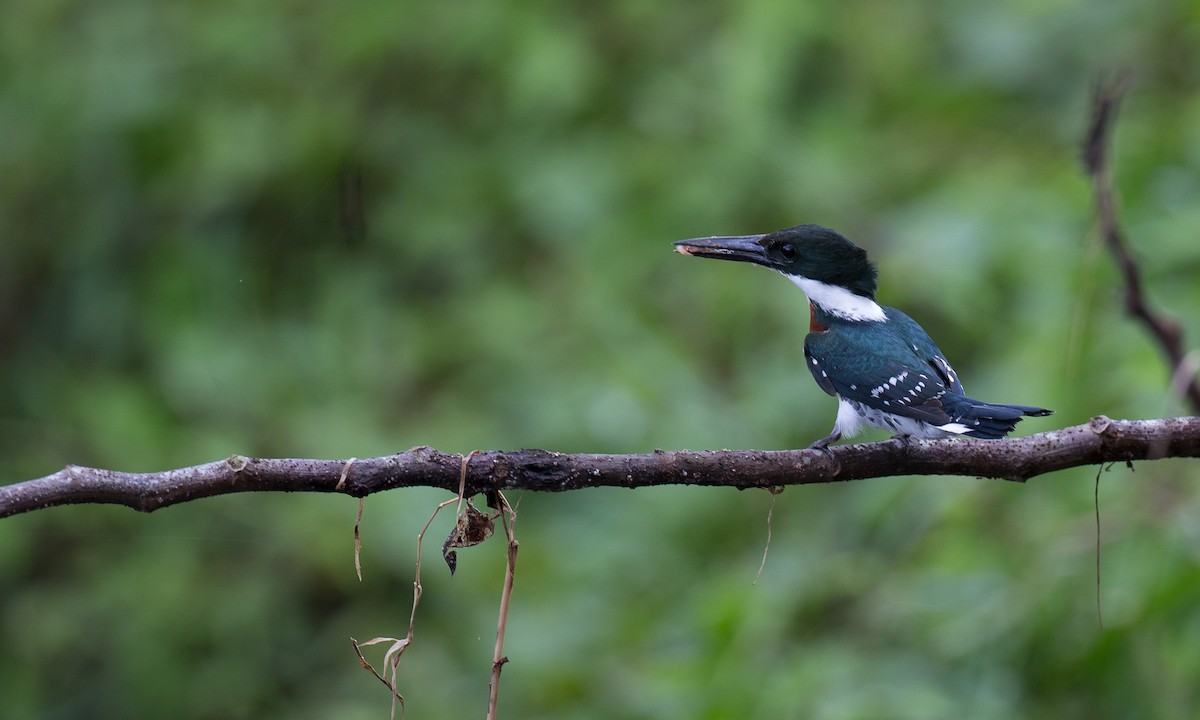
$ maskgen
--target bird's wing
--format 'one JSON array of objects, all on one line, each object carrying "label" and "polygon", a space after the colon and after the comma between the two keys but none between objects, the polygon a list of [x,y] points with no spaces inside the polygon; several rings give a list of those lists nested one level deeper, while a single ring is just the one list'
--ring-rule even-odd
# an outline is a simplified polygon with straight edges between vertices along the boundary
[{"label": "bird's wing", "polygon": [[810,349],[810,342],[806,339],[804,350],[807,365],[819,387],[832,397],[838,394],[835,384],[821,364],[818,358],[813,355]]},{"label": "bird's wing", "polygon": [[[947,392],[949,383],[934,365],[921,366],[914,355],[913,362],[901,362],[886,354],[862,350],[861,346],[850,349],[828,342],[820,333],[812,333],[805,342],[805,353],[808,366],[820,386],[826,391],[881,411],[938,425],[954,421],[943,407],[942,398]],[[957,377],[949,370],[949,376],[957,384]]]},{"label": "bird's wing", "polygon": [[910,347],[919,360],[933,369],[949,391],[953,393],[964,394],[964,389],[956,373],[948,361],[929,335],[918,323],[901,311],[894,308],[888,307],[885,312],[890,330]]}]

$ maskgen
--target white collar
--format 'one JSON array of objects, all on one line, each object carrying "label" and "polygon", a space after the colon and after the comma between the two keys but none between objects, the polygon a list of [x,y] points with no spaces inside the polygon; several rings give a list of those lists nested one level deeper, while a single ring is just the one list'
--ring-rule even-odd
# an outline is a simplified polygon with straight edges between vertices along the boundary
[{"label": "white collar", "polygon": [[854,321],[870,321],[885,322],[887,318],[881,306],[871,299],[854,293],[843,287],[832,285],[801,276],[785,275],[790,281],[803,290],[810,301],[832,316]]}]

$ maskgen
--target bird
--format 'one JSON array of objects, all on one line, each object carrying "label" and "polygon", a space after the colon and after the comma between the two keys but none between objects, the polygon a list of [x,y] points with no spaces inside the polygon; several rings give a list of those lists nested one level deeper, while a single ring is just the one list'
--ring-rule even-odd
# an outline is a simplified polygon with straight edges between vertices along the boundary
[{"label": "bird", "polygon": [[673,243],[674,251],[684,255],[756,264],[778,272],[802,290],[809,301],[810,327],[803,346],[806,365],[822,390],[839,401],[833,432],[808,447],[827,450],[830,444],[857,435],[866,425],[889,431],[899,440],[962,437],[989,440],[1005,438],[1025,416],[1048,416],[1054,411],[1034,406],[983,402],[967,396],[960,378],[930,336],[918,323],[897,308],[881,306],[876,300],[877,270],[865,250],[834,230],[816,224],[803,224],[767,234],[694,238]]}]

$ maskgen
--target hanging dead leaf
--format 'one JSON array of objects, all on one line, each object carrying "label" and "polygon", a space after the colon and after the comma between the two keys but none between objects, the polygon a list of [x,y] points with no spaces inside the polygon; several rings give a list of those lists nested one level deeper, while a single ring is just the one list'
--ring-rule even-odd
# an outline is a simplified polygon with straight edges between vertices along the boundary
[{"label": "hanging dead leaf", "polygon": [[442,547],[443,557],[453,576],[456,569],[457,554],[452,548],[465,548],[474,546],[483,542],[493,535],[495,527],[494,522],[497,515],[483,512],[478,509],[468,500],[464,509],[459,515],[455,525]]}]

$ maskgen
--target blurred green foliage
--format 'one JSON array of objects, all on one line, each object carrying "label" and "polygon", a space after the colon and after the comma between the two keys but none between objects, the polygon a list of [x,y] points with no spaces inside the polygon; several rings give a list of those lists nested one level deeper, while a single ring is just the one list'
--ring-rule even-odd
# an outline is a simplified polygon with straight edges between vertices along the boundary
[{"label": "blurred green foliage", "polygon": [[[675,238],[766,231],[806,221],[832,225],[870,249],[881,268],[881,298],[925,323],[978,397],[1056,407],[1056,417],[1023,424],[1024,433],[1081,422],[1095,414],[1144,418],[1180,412],[1153,345],[1122,313],[1116,277],[1092,230],[1089,189],[1075,161],[1091,84],[1105,72],[1128,66],[1135,83],[1117,124],[1116,167],[1124,220],[1155,300],[1182,318],[1192,344],[1200,343],[1200,5],[1182,2],[679,3],[421,2],[279,3],[8,0],[0,14],[0,483],[38,477],[72,462],[128,470],[163,470],[231,455],[367,457],[426,443],[447,451],[531,446],[570,451],[802,446],[828,431],[835,409],[802,369],[803,299],[790,285],[751,268],[689,261],[668,252]],[[771,553],[757,585],[769,495],[707,489],[608,490],[520,497],[520,554],[500,703],[505,718],[1184,718],[1200,707],[1200,470],[1188,461],[1163,461],[1102,474],[1104,629],[1095,623],[1093,469],[1059,473],[1021,486],[959,478],[904,478],[789,490],[776,500]],[[0,718],[384,718],[388,695],[355,661],[348,639],[405,633],[417,532],[444,493],[417,489],[367,499],[363,583],[353,577],[353,499],[321,496],[224,496],[140,516],[121,508],[80,505],[0,521]],[[411,719],[482,715],[503,566],[502,542],[462,552],[454,579],[430,552],[415,641],[400,669]]]}]

